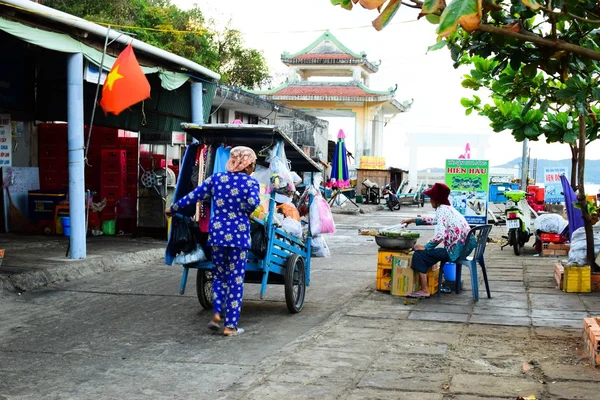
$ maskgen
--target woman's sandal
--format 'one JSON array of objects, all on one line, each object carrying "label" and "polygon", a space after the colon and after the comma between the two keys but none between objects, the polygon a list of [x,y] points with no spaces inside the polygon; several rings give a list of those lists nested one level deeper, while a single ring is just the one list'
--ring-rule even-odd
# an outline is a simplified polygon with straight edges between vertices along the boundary
[{"label": "woman's sandal", "polygon": [[413,292],[409,294],[408,293],[407,297],[421,299],[428,299],[430,296],[431,295],[427,296],[422,294],[418,292]]},{"label": "woman's sandal", "polygon": [[223,335],[226,337],[235,336],[243,334],[246,331],[242,328],[237,328],[236,330],[230,333],[224,333]]},{"label": "woman's sandal", "polygon": [[211,320],[207,325],[207,327],[211,330],[216,331],[220,329],[220,324],[216,322]]}]

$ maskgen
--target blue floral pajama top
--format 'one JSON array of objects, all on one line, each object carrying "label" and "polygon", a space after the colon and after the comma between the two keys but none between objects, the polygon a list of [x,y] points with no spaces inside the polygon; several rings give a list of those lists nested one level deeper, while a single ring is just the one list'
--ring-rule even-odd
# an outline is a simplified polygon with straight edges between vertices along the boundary
[{"label": "blue floral pajama top", "polygon": [[181,207],[185,207],[211,197],[214,206],[211,212],[209,231],[208,246],[235,247],[247,249],[251,248],[250,225],[249,215],[260,205],[260,187],[257,180],[242,172],[233,173],[224,172],[215,174],[208,178],[187,195],[182,198],[170,208],[175,212]]},{"label": "blue floral pajama top", "polygon": [[468,234],[471,229],[464,216],[451,206],[441,205],[436,209],[435,217],[428,217],[416,218],[416,225],[435,225],[435,234],[425,245],[425,250],[431,250],[437,247],[442,241],[451,261],[458,259],[466,245],[469,254],[476,246],[476,240],[473,235],[467,245],[466,241]]}]

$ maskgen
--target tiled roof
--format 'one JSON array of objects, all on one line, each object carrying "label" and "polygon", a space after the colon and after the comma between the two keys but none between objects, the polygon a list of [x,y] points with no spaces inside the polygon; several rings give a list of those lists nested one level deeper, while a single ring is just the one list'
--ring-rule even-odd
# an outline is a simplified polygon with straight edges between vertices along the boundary
[{"label": "tiled roof", "polygon": [[340,97],[371,97],[378,96],[377,94],[369,93],[357,86],[315,86],[305,85],[303,86],[288,86],[277,92],[268,94],[271,96],[325,96],[329,97],[333,96]]},{"label": "tiled roof", "polygon": [[350,60],[357,59],[357,58],[349,54],[314,54],[308,53],[310,54],[304,54],[293,58],[297,60],[318,59],[325,59],[346,60]]}]

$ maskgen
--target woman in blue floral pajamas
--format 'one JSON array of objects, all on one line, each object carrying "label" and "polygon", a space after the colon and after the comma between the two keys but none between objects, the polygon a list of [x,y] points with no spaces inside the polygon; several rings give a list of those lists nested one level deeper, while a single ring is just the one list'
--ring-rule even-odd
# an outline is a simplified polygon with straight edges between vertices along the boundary
[{"label": "woman in blue floral pajamas", "polygon": [[220,329],[221,313],[225,304],[225,315],[224,336],[239,335],[245,331],[238,327],[243,295],[243,285],[248,253],[251,246],[250,227],[250,215],[260,204],[260,190],[259,183],[249,175],[255,170],[256,156],[253,150],[247,147],[240,146],[232,149],[226,166],[227,172],[214,174],[203,182],[190,193],[182,198],[166,210],[167,215],[211,196],[214,206],[210,221],[208,245],[212,246],[213,282],[213,293],[214,315],[208,326],[215,330]]}]

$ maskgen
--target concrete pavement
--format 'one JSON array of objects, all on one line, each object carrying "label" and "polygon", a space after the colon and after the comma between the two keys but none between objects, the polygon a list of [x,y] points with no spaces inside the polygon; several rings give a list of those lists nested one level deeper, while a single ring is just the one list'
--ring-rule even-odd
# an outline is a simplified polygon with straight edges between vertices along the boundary
[{"label": "concrete pavement", "polygon": [[[533,395],[540,399],[598,399],[600,372],[592,368],[581,351],[583,316],[600,314],[600,295],[565,294],[554,288],[551,259],[535,257],[529,248],[521,258],[491,242],[486,254],[493,298],[488,299],[482,289],[479,303],[472,302],[467,269],[463,270],[466,291],[415,301],[375,291],[376,246],[372,238],[357,235],[357,228],[392,225],[405,217],[432,210],[410,207],[397,212],[383,211],[366,215],[336,215],[338,232],[327,239],[333,255],[331,259],[314,259],[312,285],[308,288],[305,308],[300,314],[290,315],[285,308],[282,286],[269,286],[266,300],[258,301],[258,285],[247,285],[241,322],[248,332],[238,338],[222,338],[204,328],[210,314],[196,303],[193,278],[184,297],[177,295],[181,269],[151,263],[122,270],[117,266],[110,272],[88,276],[76,281],[19,296],[10,296],[1,302],[0,347],[0,399],[117,399],[218,399],[313,399],[508,399]],[[420,228],[424,241],[432,232],[430,228]]]}]

